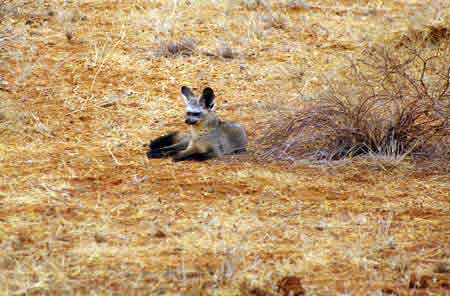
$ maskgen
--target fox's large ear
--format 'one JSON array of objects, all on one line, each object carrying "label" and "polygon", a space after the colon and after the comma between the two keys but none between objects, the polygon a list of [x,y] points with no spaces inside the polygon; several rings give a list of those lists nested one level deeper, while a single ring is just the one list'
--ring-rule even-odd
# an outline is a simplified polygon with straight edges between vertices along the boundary
[{"label": "fox's large ear", "polygon": [[186,101],[187,102],[191,100],[195,97],[193,93],[190,88],[186,86],[182,86],[181,89],[181,93],[185,99]]},{"label": "fox's large ear", "polygon": [[211,87],[206,87],[203,91],[200,99],[200,103],[202,103],[206,109],[212,109],[214,106],[214,100],[215,96],[214,92]]}]

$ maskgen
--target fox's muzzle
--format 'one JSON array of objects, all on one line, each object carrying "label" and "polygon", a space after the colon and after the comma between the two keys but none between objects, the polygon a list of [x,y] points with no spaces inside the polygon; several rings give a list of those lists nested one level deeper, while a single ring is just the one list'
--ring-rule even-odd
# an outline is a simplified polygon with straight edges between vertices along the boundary
[{"label": "fox's muzzle", "polygon": [[185,123],[191,125],[197,124],[202,118],[202,113],[199,111],[188,111],[186,114],[186,118]]},{"label": "fox's muzzle", "polygon": [[197,123],[198,121],[198,120],[190,118],[187,118],[185,121],[186,124],[193,125]]}]

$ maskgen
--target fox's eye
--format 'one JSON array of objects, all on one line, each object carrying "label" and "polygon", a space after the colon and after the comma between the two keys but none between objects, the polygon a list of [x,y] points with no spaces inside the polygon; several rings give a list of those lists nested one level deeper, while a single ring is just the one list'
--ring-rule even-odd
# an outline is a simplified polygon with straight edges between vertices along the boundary
[{"label": "fox's eye", "polygon": [[187,115],[190,116],[196,116],[197,117],[201,115],[201,112],[187,112]]}]

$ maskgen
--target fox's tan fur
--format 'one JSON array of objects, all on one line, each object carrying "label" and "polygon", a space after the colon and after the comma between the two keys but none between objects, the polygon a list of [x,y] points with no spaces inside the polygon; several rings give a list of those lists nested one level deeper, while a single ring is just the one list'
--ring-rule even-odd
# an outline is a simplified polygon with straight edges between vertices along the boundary
[{"label": "fox's tan fur", "polygon": [[[197,98],[200,106],[204,109],[202,114],[197,117],[202,118],[194,123],[190,123],[190,133],[186,134],[178,132],[174,132],[158,138],[154,140],[150,143],[150,150],[147,154],[149,158],[155,158],[167,156],[172,156],[174,161],[179,161],[191,159],[198,160],[204,160],[229,154],[239,153],[246,150],[247,142],[247,137],[245,131],[241,125],[233,122],[221,121],[212,109],[214,96],[212,89],[206,88],[201,97]],[[208,103],[202,102],[208,94],[213,98]],[[187,112],[188,116],[191,114],[199,114],[202,112]],[[187,94],[192,93],[184,89]],[[193,102],[187,102],[188,105]]]}]

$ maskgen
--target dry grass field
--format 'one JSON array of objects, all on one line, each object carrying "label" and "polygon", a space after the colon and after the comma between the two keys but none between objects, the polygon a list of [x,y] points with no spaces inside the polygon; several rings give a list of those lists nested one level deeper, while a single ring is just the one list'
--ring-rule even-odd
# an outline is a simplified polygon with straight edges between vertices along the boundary
[{"label": "dry grass field", "polygon": [[[0,2],[0,295],[416,295],[450,295],[450,180],[448,163],[363,157],[333,161],[262,161],[258,156],[258,138],[281,111],[295,108],[321,87],[321,74],[338,75],[344,55],[352,55],[371,43],[394,42],[439,26],[442,37],[450,43],[449,1],[402,0],[390,1],[321,1],[145,0],[104,1],[8,0]],[[183,101],[178,96],[182,84],[198,90],[210,85],[217,94],[216,112],[223,118],[244,123],[250,139],[249,153],[202,162],[173,162],[169,159],[146,159],[148,140],[174,129],[185,129]]]}]

